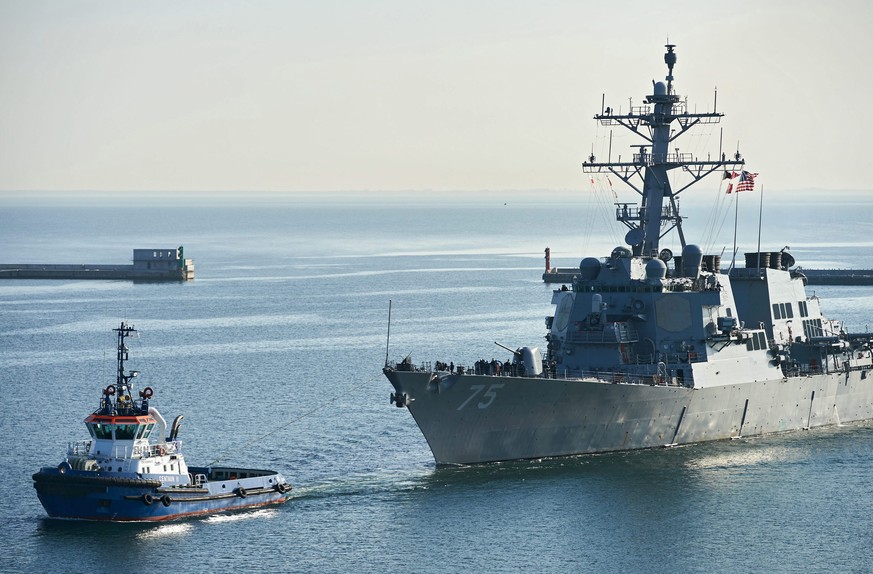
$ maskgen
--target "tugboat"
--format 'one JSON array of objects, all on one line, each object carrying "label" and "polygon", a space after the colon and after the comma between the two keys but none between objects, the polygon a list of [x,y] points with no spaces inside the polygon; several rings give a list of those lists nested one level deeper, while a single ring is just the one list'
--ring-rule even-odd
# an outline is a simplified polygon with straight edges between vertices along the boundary
[{"label": "tugboat", "polygon": [[150,403],[154,393],[150,386],[135,394],[132,381],[139,375],[138,371],[124,371],[129,352],[125,339],[138,331],[123,321],[119,328],[113,329],[117,334],[117,381],[103,389],[98,408],[84,420],[91,438],[70,444],[66,457],[57,467],[45,467],[32,476],[39,500],[50,517],[100,521],[162,521],[226,511],[281,504],[287,500],[291,487],[282,475],[274,471],[218,466],[196,467],[186,465],[178,435],[183,415],[176,417],[168,432],[166,420]]},{"label": "tugboat", "polygon": [[[546,318],[546,354],[535,347],[518,348],[505,363],[479,361],[471,368],[443,363],[386,362],[383,371],[392,385],[391,403],[409,410],[429,444],[437,464],[463,464],[651,448],[820,427],[873,418],[873,333],[845,333],[838,322],[825,317],[818,297],[806,293],[806,279],[787,250],[747,253],[745,267],[721,272],[720,257],[684,241],[676,196],[710,174],[737,181],[737,191],[752,191],[756,174],[747,172],[740,152],[701,157],[682,152],[676,140],[698,125],[719,123],[722,113],[690,111],[687,101],[674,92],[675,45],[667,44],[665,81],[654,82],[644,103],[622,112],[604,106],[594,119],[604,126],[625,128],[643,140],[629,159],[603,162],[591,155],[582,165],[583,172],[615,176],[640,195],[641,204],[616,202],[616,219],[629,229],[622,244],[606,257],[584,257],[569,284],[551,294],[555,312]],[[675,228],[683,251],[676,257],[658,241]],[[674,189],[668,175],[673,169],[682,171],[693,181]]]}]

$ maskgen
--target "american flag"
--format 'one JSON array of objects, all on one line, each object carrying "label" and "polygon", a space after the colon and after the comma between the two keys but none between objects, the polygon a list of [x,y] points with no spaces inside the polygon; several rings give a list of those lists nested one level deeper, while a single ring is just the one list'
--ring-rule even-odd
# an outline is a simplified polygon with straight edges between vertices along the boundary
[{"label": "american flag", "polygon": [[746,171],[742,171],[740,175],[739,180],[736,187],[736,192],[749,191],[754,190],[754,185],[755,179],[758,173],[751,173]]}]

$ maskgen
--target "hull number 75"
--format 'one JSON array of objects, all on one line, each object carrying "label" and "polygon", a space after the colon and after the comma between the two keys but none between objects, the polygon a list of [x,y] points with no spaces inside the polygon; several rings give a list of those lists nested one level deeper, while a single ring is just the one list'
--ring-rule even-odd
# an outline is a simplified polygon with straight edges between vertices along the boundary
[{"label": "hull number 75", "polygon": [[482,400],[477,403],[478,409],[485,409],[489,407],[497,397],[497,393],[496,391],[504,386],[504,384],[495,384],[487,385],[487,389],[485,384],[475,384],[470,386],[471,394],[457,409],[459,411],[463,409],[476,398],[481,396]]}]

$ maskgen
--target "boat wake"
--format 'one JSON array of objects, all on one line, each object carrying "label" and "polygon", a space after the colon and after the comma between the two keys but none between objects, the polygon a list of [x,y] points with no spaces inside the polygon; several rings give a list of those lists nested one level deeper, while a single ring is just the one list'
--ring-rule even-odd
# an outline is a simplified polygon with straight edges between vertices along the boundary
[{"label": "boat wake", "polygon": [[222,523],[235,522],[254,519],[262,520],[275,518],[279,515],[277,509],[260,509],[254,511],[220,515],[215,515],[205,518],[203,522],[208,523]]},{"label": "boat wake", "polygon": [[163,524],[154,528],[150,528],[142,531],[136,534],[137,540],[144,540],[157,539],[185,535],[193,529],[192,523],[174,523],[172,524]]}]

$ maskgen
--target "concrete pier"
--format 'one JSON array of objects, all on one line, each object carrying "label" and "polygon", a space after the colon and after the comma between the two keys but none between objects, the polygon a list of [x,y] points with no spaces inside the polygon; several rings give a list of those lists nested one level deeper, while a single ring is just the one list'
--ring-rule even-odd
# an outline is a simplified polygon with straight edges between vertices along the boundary
[{"label": "concrete pier", "polygon": [[103,264],[0,264],[0,279],[83,279],[149,281],[186,281],[194,279],[194,265],[192,259],[184,259],[182,246],[177,248],[145,249],[133,249],[133,263],[129,265]]}]

